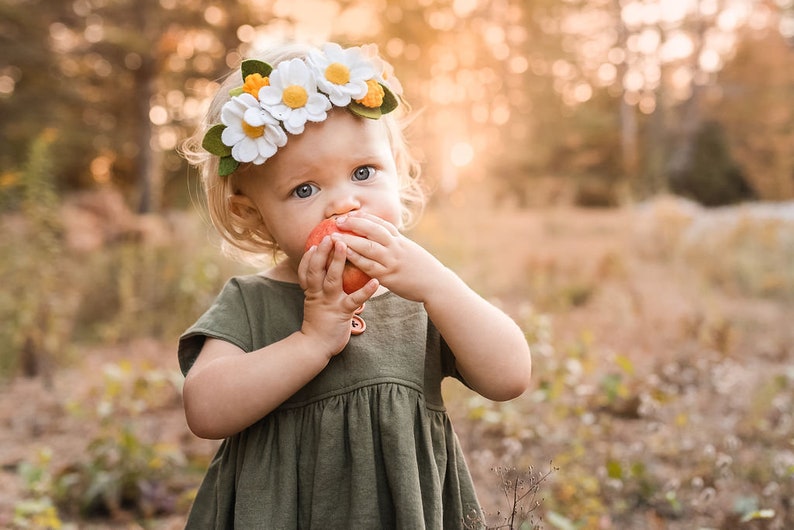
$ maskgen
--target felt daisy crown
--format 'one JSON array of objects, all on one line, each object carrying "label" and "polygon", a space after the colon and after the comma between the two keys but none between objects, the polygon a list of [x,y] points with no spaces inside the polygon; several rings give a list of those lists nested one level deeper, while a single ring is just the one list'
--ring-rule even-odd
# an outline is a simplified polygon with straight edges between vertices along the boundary
[{"label": "felt daisy crown", "polygon": [[375,45],[345,48],[335,43],[328,43],[320,50],[311,50],[306,58],[295,58],[281,62],[275,68],[260,60],[243,60],[241,67],[243,85],[230,91],[231,99],[222,106],[221,123],[211,126],[203,138],[202,147],[210,153],[219,157],[219,176],[228,176],[237,169],[240,163],[262,164],[277,153],[278,148],[285,146],[288,139],[287,133],[295,135],[303,133],[306,122],[323,122],[332,106],[343,107],[362,118],[377,119],[398,107],[397,95],[401,95],[401,88],[393,73],[391,66],[379,57]]}]

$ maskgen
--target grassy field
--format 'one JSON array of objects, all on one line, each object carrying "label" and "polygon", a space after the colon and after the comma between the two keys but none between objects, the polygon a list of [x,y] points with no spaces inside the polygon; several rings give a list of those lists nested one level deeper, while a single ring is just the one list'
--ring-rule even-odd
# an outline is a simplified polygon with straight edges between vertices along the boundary
[{"label": "grassy field", "polygon": [[[794,415],[794,205],[759,205],[710,210],[666,197],[630,208],[596,210],[568,209],[475,211],[467,204],[432,208],[411,235],[522,324],[533,349],[534,383],[525,396],[507,403],[490,403],[451,381],[444,391],[491,527],[583,529],[791,528],[794,524]],[[9,280],[0,300],[0,316],[6,321],[0,364],[4,379],[0,392],[0,528],[180,528],[196,486],[216,444],[194,438],[183,424],[174,337],[205,308],[227,276],[246,269],[219,258],[207,228],[198,219],[183,214],[143,219],[86,196],[65,205],[57,239],[31,239],[29,220],[5,218],[1,268]]]}]

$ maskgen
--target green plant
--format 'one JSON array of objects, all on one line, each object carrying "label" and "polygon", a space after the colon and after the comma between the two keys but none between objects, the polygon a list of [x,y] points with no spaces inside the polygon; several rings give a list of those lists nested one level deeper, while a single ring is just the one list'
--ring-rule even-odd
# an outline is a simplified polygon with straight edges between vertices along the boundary
[{"label": "green plant", "polygon": [[[219,255],[218,249],[208,244],[201,244],[198,237],[183,239],[173,232],[164,241],[156,243],[132,239],[109,244],[99,252],[83,257],[80,269],[77,273],[81,300],[74,317],[75,335],[78,340],[89,342],[117,343],[139,337],[149,337],[173,339],[208,306],[229,276],[252,271],[250,267],[229,260]],[[175,221],[185,225],[184,230],[193,230],[194,219],[186,217]]]},{"label": "green plant", "polygon": [[69,277],[60,266],[64,254],[58,212],[59,202],[55,187],[55,164],[52,154],[52,145],[58,135],[48,128],[32,141],[25,166],[20,174],[18,185],[21,199],[19,210],[22,220],[17,230],[7,231],[0,240],[0,268],[4,273],[4,286],[0,301],[0,319],[7,324],[0,330],[0,376],[7,376],[20,371],[28,375],[43,375],[50,378],[54,357],[68,341],[71,329],[71,314],[75,305]]},{"label": "green plant", "polygon": [[[177,392],[177,378],[169,373],[157,370],[135,370],[131,363],[124,362],[106,367],[103,385],[97,392],[98,406],[92,411],[99,429],[86,448],[87,459],[63,471],[58,477],[58,505],[69,514],[86,516],[115,515],[123,511],[131,512],[140,517],[149,517],[163,513],[174,513],[179,495],[171,483],[178,469],[186,460],[178,446],[151,441],[140,433],[136,419],[172,402]],[[70,407],[72,414],[85,414],[91,417],[91,411],[85,411],[73,402]]]},{"label": "green plant", "polygon": [[62,527],[62,522],[53,501],[56,485],[50,469],[52,452],[48,447],[38,451],[34,462],[22,461],[17,468],[17,474],[22,480],[26,497],[15,504],[12,524],[13,530],[32,529],[42,529],[57,530]]}]

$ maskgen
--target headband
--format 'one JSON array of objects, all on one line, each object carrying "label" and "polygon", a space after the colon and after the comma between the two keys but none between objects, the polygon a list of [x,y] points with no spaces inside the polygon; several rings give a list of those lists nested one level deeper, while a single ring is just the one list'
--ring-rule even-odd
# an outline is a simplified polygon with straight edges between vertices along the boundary
[{"label": "headband", "polygon": [[377,55],[377,47],[373,45],[346,48],[334,43],[327,43],[321,50],[311,50],[305,59],[295,58],[281,62],[274,68],[267,63],[257,60],[246,60],[240,65],[244,85],[229,91],[231,99],[222,106],[221,123],[211,126],[203,138],[202,147],[210,153],[219,157],[219,176],[229,176],[242,163],[262,164],[277,153],[278,148],[285,146],[288,138],[286,133],[301,134],[307,121],[323,122],[332,106],[345,107],[354,114],[365,118],[377,119],[397,108],[401,88],[390,66]]}]

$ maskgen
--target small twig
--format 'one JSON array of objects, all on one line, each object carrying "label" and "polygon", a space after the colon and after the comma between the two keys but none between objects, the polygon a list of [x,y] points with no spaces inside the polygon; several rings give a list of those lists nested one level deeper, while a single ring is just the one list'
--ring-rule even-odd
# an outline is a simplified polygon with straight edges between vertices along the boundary
[{"label": "small twig", "polygon": [[[508,470],[500,467],[493,470],[500,476],[502,481],[501,488],[510,507],[509,516],[504,518],[504,523],[498,526],[488,527],[488,530],[500,530],[504,529],[515,530],[519,515],[526,516],[530,515],[541,506],[542,500],[537,500],[541,485],[545,482],[552,473],[557,470],[550,461],[549,470],[534,477],[534,468],[530,466],[527,472],[528,480],[526,481],[521,478],[514,468]],[[531,505],[528,509],[524,506],[528,499]],[[510,474],[514,474],[513,480],[509,479]]]}]

